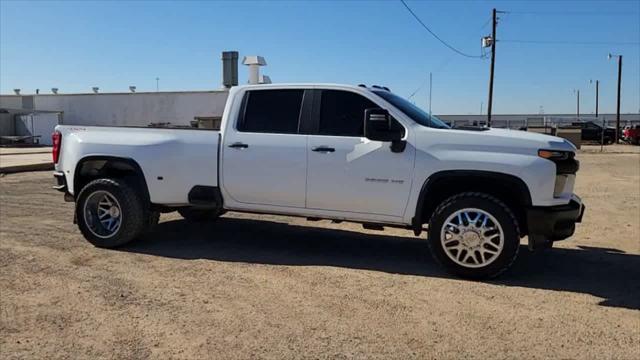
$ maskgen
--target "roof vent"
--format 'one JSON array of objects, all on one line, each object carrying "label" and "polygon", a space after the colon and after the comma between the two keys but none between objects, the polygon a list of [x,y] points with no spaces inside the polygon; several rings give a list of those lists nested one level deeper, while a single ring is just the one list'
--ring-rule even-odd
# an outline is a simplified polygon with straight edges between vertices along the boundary
[{"label": "roof vent", "polygon": [[259,83],[262,84],[270,84],[272,83],[271,78],[267,75],[260,75],[260,79]]},{"label": "roof vent", "polygon": [[267,65],[266,60],[261,56],[245,56],[243,60],[243,64],[249,66],[249,79],[248,84],[260,84],[259,67]]},{"label": "roof vent", "polygon": [[135,93],[136,91],[136,86],[129,86],[129,89],[131,93]]},{"label": "roof vent", "polygon": [[222,54],[222,64],[223,80],[222,84],[224,88],[230,88],[238,85],[238,59],[239,55],[237,51],[223,51]]},{"label": "roof vent", "polygon": [[13,89],[13,90],[15,93],[15,95],[20,95],[20,93],[21,89],[16,88],[18,89]]},{"label": "roof vent", "polygon": [[93,92],[97,94],[99,91],[99,87],[92,87]]},{"label": "roof vent", "polygon": [[58,90],[60,89],[57,88],[51,88],[52,93],[54,94],[58,94]]}]

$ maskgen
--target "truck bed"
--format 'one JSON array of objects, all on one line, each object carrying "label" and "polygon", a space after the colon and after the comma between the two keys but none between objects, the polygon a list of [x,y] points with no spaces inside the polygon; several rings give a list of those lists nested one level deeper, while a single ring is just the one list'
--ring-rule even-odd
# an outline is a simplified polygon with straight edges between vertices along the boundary
[{"label": "truck bed", "polygon": [[64,172],[67,179],[70,194],[74,194],[73,179],[83,160],[88,158],[97,159],[117,156],[133,160],[141,168],[148,186],[151,203],[182,205],[188,203],[188,193],[193,186],[218,186],[218,155],[220,132],[211,130],[207,131],[192,129],[113,127],[106,127],[59,125],[55,129],[62,134],[61,159],[55,169]]}]

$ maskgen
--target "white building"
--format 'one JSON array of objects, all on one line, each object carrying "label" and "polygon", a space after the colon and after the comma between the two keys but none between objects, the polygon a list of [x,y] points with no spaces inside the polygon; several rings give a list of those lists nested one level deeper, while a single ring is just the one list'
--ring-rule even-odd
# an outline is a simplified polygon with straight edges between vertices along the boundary
[{"label": "white building", "polygon": [[[222,52],[222,63],[223,83],[220,90],[171,92],[135,92],[135,87],[131,87],[131,92],[113,93],[99,93],[96,87],[92,93],[66,94],[61,90],[53,89],[51,94],[25,94],[5,95],[0,95],[0,136],[11,135],[26,135],[18,132],[25,132],[30,127],[19,124],[27,114],[31,122],[38,122],[40,117],[47,113],[47,119],[51,118],[50,112],[59,113],[59,123],[71,125],[126,126],[156,126],[160,125],[181,126],[190,126],[194,120],[203,119],[215,122],[222,115],[230,87],[238,85],[238,53],[234,51]],[[259,82],[268,81],[268,77],[259,75],[257,66],[267,65],[264,59],[258,56],[250,56],[245,59],[258,58],[263,62],[257,65],[250,62],[252,78],[257,77]],[[50,136],[51,131],[43,129],[42,134],[29,134],[39,136],[43,139]]]}]

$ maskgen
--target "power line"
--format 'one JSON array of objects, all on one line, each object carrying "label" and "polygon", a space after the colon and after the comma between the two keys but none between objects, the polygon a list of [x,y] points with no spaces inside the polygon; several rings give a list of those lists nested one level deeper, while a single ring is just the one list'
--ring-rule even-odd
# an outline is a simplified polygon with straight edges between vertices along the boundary
[{"label": "power line", "polygon": [[537,44],[552,44],[575,45],[629,45],[640,46],[640,42],[617,42],[595,41],[565,41],[561,40],[557,41],[553,40],[529,40],[507,39],[502,39],[498,42],[516,43]]},{"label": "power line", "polygon": [[483,56],[470,55],[463,52],[457,49],[446,42],[442,39],[429,28],[412,10],[406,3],[404,0],[399,0],[404,6],[422,27],[430,33],[434,37],[444,45],[453,51],[463,56],[470,58],[483,58]]},{"label": "power line", "polygon": [[535,15],[540,15],[563,16],[634,16],[638,17],[638,13],[626,12],[587,11],[509,11],[506,13],[512,14]]},{"label": "power line", "polygon": [[492,19],[490,16],[486,21],[480,28],[479,30],[482,30],[483,29],[491,23]]},{"label": "power line", "polygon": [[[438,66],[434,68],[431,72],[437,74],[447,66],[451,61],[454,58],[455,54],[451,54],[451,55],[444,59]],[[428,82],[428,78],[425,79],[406,99],[411,100]],[[487,25],[491,23],[493,17],[489,17],[485,23],[480,27],[479,26],[478,31],[483,30]],[[482,55],[483,54],[482,58],[486,58],[486,53],[484,53],[484,49],[480,43],[481,51]]]},{"label": "power line", "polygon": [[[438,73],[447,65],[448,65],[455,55],[456,54],[451,54],[451,55],[442,62],[441,62],[439,66],[435,67],[432,73]],[[425,80],[409,95],[407,99],[410,100],[428,83],[429,79],[425,77]]]}]

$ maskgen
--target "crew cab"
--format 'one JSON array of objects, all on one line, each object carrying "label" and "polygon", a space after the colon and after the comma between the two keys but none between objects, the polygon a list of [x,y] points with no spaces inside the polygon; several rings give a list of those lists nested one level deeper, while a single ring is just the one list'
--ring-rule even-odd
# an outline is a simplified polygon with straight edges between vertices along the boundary
[{"label": "crew cab", "polygon": [[56,188],[65,193],[65,199],[75,202],[75,217],[81,234],[96,247],[119,247],[141,236],[157,223],[161,212],[177,211],[188,221],[212,221],[227,211],[277,214],[362,223],[365,228],[401,227],[413,230],[417,237],[425,231],[433,257],[451,273],[470,278],[497,277],[513,263],[519,250],[521,238],[527,237],[530,250],[549,248],[554,242],[571,236],[585,209],[580,198],[573,191],[578,165],[573,144],[561,138],[526,132],[482,127],[455,129],[383,87],[313,84],[243,85],[230,90],[219,130],[138,128],[126,127],[57,126],[53,135]]}]

